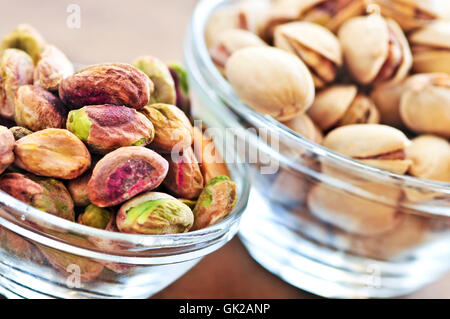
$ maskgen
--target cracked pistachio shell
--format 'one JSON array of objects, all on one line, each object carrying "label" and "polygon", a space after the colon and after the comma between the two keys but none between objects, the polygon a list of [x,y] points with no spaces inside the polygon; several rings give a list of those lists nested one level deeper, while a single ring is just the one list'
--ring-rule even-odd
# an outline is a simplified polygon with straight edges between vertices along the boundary
[{"label": "cracked pistachio shell", "polygon": [[5,50],[9,48],[14,48],[22,50],[26,52],[33,60],[35,64],[40,60],[41,54],[45,47],[45,41],[38,31],[29,25],[25,24],[19,24],[17,28],[12,31],[5,37],[0,45],[0,52]]},{"label": "cracked pistachio shell", "polygon": [[345,60],[349,70],[353,77],[361,84],[369,84],[373,82],[383,82],[387,81],[398,82],[406,77],[412,65],[412,55],[407,40],[402,31],[395,21],[391,20],[386,20],[377,14],[373,14],[363,17],[356,17],[349,20],[341,27],[338,33],[339,40],[341,44]]},{"label": "cracked pistachio shell", "polygon": [[323,136],[321,131],[315,124],[308,115],[304,114],[300,114],[292,119],[282,123],[302,136],[310,140],[319,144],[323,141]]},{"label": "cracked pistachio shell", "polygon": [[89,198],[92,203],[100,207],[108,207],[120,204],[142,192],[154,189],[160,185],[166,177],[168,169],[168,162],[159,154],[147,148],[136,146],[129,146],[120,148],[106,155],[98,162],[93,170],[92,176],[88,184]]},{"label": "cracked pistachio shell", "polygon": [[18,88],[15,100],[15,121],[17,125],[25,127],[33,131],[43,130],[47,128],[65,128],[65,126],[67,115],[67,111],[59,98],[48,91],[37,86],[31,85],[25,85]]},{"label": "cracked pistachio shell", "polygon": [[[373,236],[382,234],[394,228],[403,220],[405,215],[399,213],[396,206],[401,194],[400,190],[390,195],[393,197],[388,200],[393,202],[391,206],[380,202],[365,199],[360,196],[336,190],[328,187],[323,184],[318,184],[312,188],[308,195],[307,201],[310,212],[316,217],[325,222],[353,234],[358,234],[366,236]],[[381,184],[371,183],[361,185],[361,188],[368,192],[376,194],[380,197],[386,191]]]},{"label": "cracked pistachio shell", "polygon": [[74,179],[81,175],[90,167],[91,161],[91,157],[85,145],[73,134],[67,130],[63,129],[46,129],[26,136],[16,142],[14,151],[16,156],[15,163],[17,166],[31,173],[42,176],[66,179]]},{"label": "cracked pistachio shell", "polygon": [[133,65],[145,73],[150,79],[154,85],[154,91],[150,99],[150,104],[161,103],[170,104],[174,105],[176,102],[176,97],[175,84],[171,75],[168,67],[165,63],[158,59],[151,56],[143,56],[136,59],[133,63]]},{"label": "cracked pistachio shell", "polygon": [[338,125],[340,126],[354,124],[378,124],[380,120],[379,112],[376,106],[372,100],[368,97],[363,94],[358,94],[343,116],[339,121]]},{"label": "cracked pistachio shell", "polygon": [[193,147],[195,155],[200,167],[203,177],[204,183],[207,184],[214,177],[222,175],[230,177],[231,175],[225,162],[219,151],[216,146],[213,140],[209,138],[203,133],[201,129],[194,125],[194,143]]},{"label": "cracked pistachio shell", "polygon": [[34,66],[31,57],[23,51],[15,49],[6,49],[0,57],[0,116],[9,119],[14,119],[14,102],[17,89],[21,86],[27,84],[31,84],[32,82]]},{"label": "cracked pistachio shell", "polygon": [[420,178],[444,182],[450,182],[450,145],[448,141],[440,137],[429,135],[423,135],[413,139],[411,145],[406,150],[407,158],[411,160],[412,162],[408,172],[413,176]]},{"label": "cracked pistachio shell", "polygon": [[324,27],[310,22],[292,22],[276,27],[274,35],[274,42],[275,46],[298,56],[309,68],[315,81],[316,87],[321,87],[325,84],[333,81],[336,76],[337,70],[342,64],[342,52],[339,41],[334,34]]},{"label": "cracked pistachio shell", "polygon": [[122,106],[126,106],[137,109],[141,109],[150,102],[150,96],[154,89],[152,81],[139,69],[129,64],[121,63],[103,63],[87,67],[62,80],[59,87],[59,95],[64,104],[74,109],[78,109],[87,105],[98,105],[109,104]]},{"label": "cracked pistachio shell", "polygon": [[87,106],[77,110],[70,111],[67,120],[67,129],[88,145],[92,152],[103,154],[124,146],[144,146],[150,143],[154,137],[154,129],[153,124],[149,121],[145,115],[133,109],[124,106],[106,105],[94,105]]},{"label": "cracked pistachio shell", "polygon": [[148,192],[137,197],[129,201],[122,206],[117,214],[116,221],[117,226],[120,231],[126,233],[149,234],[170,234],[187,232],[192,226],[194,221],[194,217],[190,208],[182,202],[171,196],[163,193],[153,192]]},{"label": "cracked pistachio shell", "polygon": [[24,137],[33,133],[32,131],[26,128],[19,126],[14,126],[9,129],[13,135],[16,141]]},{"label": "cracked pistachio shell", "polygon": [[54,46],[48,44],[43,52],[41,58],[38,62],[34,71],[34,85],[38,86],[51,91],[58,91],[59,85],[62,80],[67,77],[72,75],[74,72],[74,68],[71,62],[64,53]]},{"label": "cracked pistachio shell", "polygon": [[423,77],[403,93],[400,100],[400,115],[405,125],[416,133],[433,134],[439,135],[446,138],[450,138],[450,76],[446,74],[442,74],[434,73]]},{"label": "cracked pistachio shell", "polygon": [[169,190],[177,196],[188,199],[197,198],[203,189],[204,183],[202,173],[192,148],[186,148],[180,155],[172,154],[164,156],[169,164],[169,168],[167,176],[163,183]]},{"label": "cracked pistachio shell", "polygon": [[238,96],[245,103],[255,110],[264,114],[268,114],[281,121],[286,121],[307,110],[311,105],[314,99],[315,91],[313,80],[311,74],[303,62],[294,55],[277,48],[265,47],[252,47],[240,50],[233,54],[228,61],[226,67],[226,72],[228,80]]},{"label": "cracked pistachio shell", "polygon": [[0,175],[14,162],[14,153],[13,153],[15,142],[14,136],[10,130],[3,126],[0,126]]},{"label": "cracked pistachio shell", "polygon": [[110,221],[114,218],[114,214],[110,210],[103,208],[101,208],[91,204],[87,207],[84,211],[78,218],[78,223],[83,225],[92,227],[105,230]]},{"label": "cracked pistachio shell", "polygon": [[153,141],[150,146],[154,149],[164,153],[168,153],[180,151],[191,146],[193,142],[193,128],[191,123],[185,114],[177,106],[166,104],[155,104],[144,107],[142,112],[152,123],[155,129],[155,136]]},{"label": "cracked pistachio shell", "polygon": [[15,173],[9,173],[0,177],[0,189],[19,200],[40,210],[71,221],[75,221],[74,208],[74,204],[68,191],[62,182],[54,179],[42,178]]},{"label": "cracked pistachio shell", "polygon": [[67,182],[67,188],[70,193],[75,205],[78,206],[84,207],[90,204],[88,188],[88,183],[91,177],[92,173],[90,170],[79,177],[75,179],[71,180]]},{"label": "cracked pistachio shell", "polygon": [[404,174],[408,169],[411,163],[405,156],[405,149],[411,143],[402,131],[389,126],[377,124],[354,124],[339,127],[333,130],[326,135],[323,142],[324,146],[334,151],[357,160],[368,165],[393,172],[397,174]]},{"label": "cracked pistachio shell", "polygon": [[192,230],[198,230],[215,224],[227,216],[231,212],[235,205],[237,200],[237,196],[236,183],[231,180],[226,176],[217,176],[210,180],[201,193],[198,199],[195,207],[193,211],[194,215],[194,224]]}]

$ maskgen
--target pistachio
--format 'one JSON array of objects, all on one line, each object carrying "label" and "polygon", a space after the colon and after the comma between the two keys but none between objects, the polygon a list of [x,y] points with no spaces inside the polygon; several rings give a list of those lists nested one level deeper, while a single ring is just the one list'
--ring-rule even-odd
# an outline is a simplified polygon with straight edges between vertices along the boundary
[{"label": "pistachio", "polygon": [[216,224],[230,213],[235,205],[237,198],[236,184],[226,176],[217,176],[210,180],[201,193],[198,199],[195,207],[193,211],[194,215],[194,224],[191,230],[197,230]]},{"label": "pistachio", "polygon": [[449,138],[450,136],[450,116],[449,112],[450,94],[450,75],[435,73],[433,74],[423,75],[409,87],[405,91],[401,96],[400,103],[400,115],[405,125],[410,129],[417,133],[434,134]]},{"label": "pistachio", "polygon": [[267,46],[267,44],[255,34],[249,31],[238,29],[231,29],[221,33],[218,37],[218,42],[216,46],[212,47],[209,51],[212,59],[216,66],[222,74],[225,74],[225,67],[226,63],[232,54],[238,50],[248,47],[258,47]]},{"label": "pistachio", "polygon": [[413,56],[413,71],[420,73],[443,72],[450,74],[450,22],[442,20],[443,21],[434,21],[421,29],[413,33],[408,37],[412,48]]},{"label": "pistachio", "polygon": [[187,117],[180,109],[173,105],[165,104],[154,104],[145,107],[142,111],[145,116],[150,120],[155,128],[155,136],[153,141],[151,147],[163,153],[169,153],[173,151],[177,152],[183,149],[190,147],[193,141],[193,130],[192,125]]},{"label": "pistachio", "polygon": [[362,94],[358,94],[349,107],[344,115],[339,121],[338,125],[363,124],[379,124],[380,116],[377,108],[372,100],[366,96]]},{"label": "pistachio", "polygon": [[292,119],[282,123],[295,132],[308,139],[319,144],[322,142],[323,138],[322,132],[320,130],[307,114],[300,114]]},{"label": "pistachio", "polygon": [[19,126],[14,126],[9,129],[13,135],[16,141],[24,137],[33,133],[33,132],[29,130],[26,128]]},{"label": "pistachio", "polygon": [[[390,205],[381,202],[365,199],[363,197],[345,192],[329,187],[324,184],[319,184],[314,186],[308,195],[307,201],[310,212],[316,217],[325,222],[340,228],[350,233],[368,236],[380,235],[393,229],[402,221],[405,215],[398,212],[396,205],[402,193],[397,191],[389,194],[389,200],[395,202]],[[367,183],[359,186],[366,191],[375,194],[381,197],[386,196],[384,185],[373,183]]]},{"label": "pistachio", "polygon": [[86,143],[93,152],[103,154],[124,146],[144,146],[150,143],[154,137],[154,128],[152,123],[141,113],[133,109],[124,106],[106,105],[94,105],[87,106],[77,110],[70,111],[67,120],[67,129],[77,136],[80,139]]},{"label": "pistachio", "polygon": [[405,149],[410,143],[407,137],[399,130],[388,126],[377,124],[354,124],[340,127],[333,130],[325,136],[323,143],[325,147],[366,164],[398,174],[405,174],[412,162],[406,158]]},{"label": "pistachio", "polygon": [[154,89],[153,83],[144,73],[132,65],[121,63],[104,63],[87,67],[62,80],[59,87],[59,95],[61,99],[66,105],[76,109],[89,105],[100,105],[104,104],[121,105],[137,109],[141,109],[150,102],[150,96]]},{"label": "pistachio", "polygon": [[176,93],[176,101],[175,105],[179,108],[190,118],[191,116],[191,106],[189,92],[189,87],[188,76],[187,72],[184,67],[179,64],[174,62],[168,64],[171,75],[174,81]]},{"label": "pistachio", "polygon": [[89,196],[90,201],[95,205],[101,207],[110,207],[122,203],[140,193],[146,191],[151,190],[159,186],[167,175],[168,168],[168,164],[166,160],[154,151],[142,147],[134,146],[120,148],[106,155],[98,162],[93,171],[92,176],[88,184]]},{"label": "pistachio", "polygon": [[0,226],[0,247],[7,252],[11,253],[15,257],[25,261],[29,261],[35,264],[41,265],[45,263],[44,257],[36,247],[30,242],[23,237],[5,228]]},{"label": "pistachio", "polygon": [[196,200],[182,199],[177,199],[180,201],[184,204],[186,205],[192,210],[194,209],[197,202]]},{"label": "pistachio", "polygon": [[181,155],[168,155],[164,156],[169,164],[169,168],[167,176],[163,183],[167,188],[177,196],[189,199],[197,198],[200,194],[204,185],[203,177],[199,166],[193,151],[190,147],[183,150]]},{"label": "pistachio", "polygon": [[386,20],[377,14],[371,14],[370,16],[353,18],[347,21],[340,29],[338,35],[342,48],[347,66],[353,77],[361,84],[370,84],[374,82],[388,82],[386,81],[398,82],[405,78],[412,65],[412,55],[407,40],[402,31],[396,22],[392,20]]},{"label": "pistachio", "polygon": [[0,116],[9,119],[14,119],[14,101],[17,90],[19,86],[32,83],[33,79],[33,71],[34,67],[31,57],[21,50],[13,49],[8,49],[2,52],[0,59]]},{"label": "pistachio", "polygon": [[37,175],[65,179],[73,179],[81,175],[90,167],[91,161],[91,157],[86,147],[75,135],[64,129],[46,129],[26,136],[16,142],[14,151],[16,156],[15,163],[17,166],[29,172]]},{"label": "pistachio", "polygon": [[35,64],[40,60],[41,54],[45,47],[45,41],[38,31],[29,25],[25,24],[21,24],[11,32],[5,37],[0,45],[0,52],[5,50],[9,48],[14,48],[22,50],[26,52],[30,56],[31,56]]},{"label": "pistachio", "polygon": [[413,139],[411,145],[406,150],[407,158],[411,160],[412,162],[408,172],[413,176],[425,179],[434,180],[444,182],[450,182],[450,145],[448,141],[440,137],[429,135],[423,135]]},{"label": "pistachio", "polygon": [[267,47],[253,47],[242,49],[233,54],[226,64],[226,72],[228,80],[238,96],[252,108],[264,114],[268,114],[281,121],[288,120],[305,111],[310,107],[314,99],[315,91],[312,76],[303,62],[295,56],[280,49]]},{"label": "pistachio", "polygon": [[7,127],[1,126],[0,127],[0,174],[2,174],[6,169],[10,165],[14,162],[14,153],[13,153],[15,141],[14,137],[11,131],[6,128]]},{"label": "pistachio", "polygon": [[109,209],[101,208],[91,204],[87,207],[84,211],[78,218],[78,223],[83,225],[92,227],[100,229],[106,229],[107,226],[114,217],[114,215]]},{"label": "pistachio", "polygon": [[230,177],[231,176],[227,166],[218,150],[217,149],[214,141],[207,137],[202,131],[202,130],[195,126],[193,131],[194,133],[194,143],[193,147],[195,155],[200,167],[203,177],[204,183],[206,184],[210,182],[212,178],[222,175]]},{"label": "pistachio", "polygon": [[92,171],[88,171],[79,177],[75,179],[69,180],[67,183],[67,188],[70,193],[75,205],[83,207],[87,206],[90,204],[88,188],[88,183],[92,175]]},{"label": "pistachio", "polygon": [[190,208],[182,202],[171,196],[163,193],[153,192],[148,192],[137,197],[127,202],[121,206],[116,218],[116,223],[119,230],[126,233],[149,234],[170,234],[187,232],[192,226],[194,221],[194,217]]},{"label": "pistachio", "polygon": [[338,68],[342,65],[342,51],[338,39],[327,29],[319,25],[308,22],[293,22],[279,26],[275,29],[274,38],[274,43],[276,47],[287,51],[297,55],[309,68],[312,74],[316,88],[321,88],[335,80]]},{"label": "pistachio", "polygon": [[42,178],[15,173],[9,173],[0,177],[0,189],[19,200],[40,210],[71,221],[75,221],[74,212],[74,205],[71,197],[65,186],[61,182],[54,179]]},{"label": "pistachio", "polygon": [[25,127],[33,131],[37,131],[49,128],[65,128],[65,124],[67,116],[67,111],[59,98],[48,91],[37,86],[31,85],[23,85],[17,91],[15,101],[15,121],[17,125]]},{"label": "pistachio", "polygon": [[71,76],[74,72],[74,68],[72,64],[65,54],[53,45],[47,45],[45,49],[42,53],[42,57],[37,64],[34,73],[34,85],[38,86],[51,91],[58,91],[59,85],[64,78]]},{"label": "pistachio", "polygon": [[165,63],[158,59],[151,56],[143,56],[136,59],[133,63],[133,65],[145,73],[150,79],[154,85],[154,91],[150,99],[150,104],[160,103],[171,104],[176,104],[176,97],[175,84],[168,67]]}]

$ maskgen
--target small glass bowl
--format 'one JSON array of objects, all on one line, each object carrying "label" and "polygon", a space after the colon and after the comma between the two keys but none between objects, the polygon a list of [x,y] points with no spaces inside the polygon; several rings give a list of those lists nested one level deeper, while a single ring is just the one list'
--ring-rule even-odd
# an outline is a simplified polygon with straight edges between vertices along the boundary
[{"label": "small glass bowl", "polygon": [[248,209],[241,224],[240,236],[252,256],[264,267],[290,284],[322,296],[351,298],[390,297],[408,294],[441,277],[450,270],[450,184],[397,175],[368,166],[333,152],[304,138],[272,118],[254,111],[240,101],[229,84],[217,70],[210,58],[204,40],[205,25],[212,13],[219,8],[238,2],[227,0],[204,0],[199,2],[192,17],[188,37],[185,43],[185,57],[193,89],[200,103],[219,116],[232,112],[239,122],[229,131],[238,142],[240,155],[249,163],[253,186]]},{"label": "small glass bowl", "polygon": [[[163,289],[188,271],[204,256],[218,249],[231,240],[238,230],[240,221],[247,204],[250,186],[245,164],[231,163],[228,166],[233,179],[237,183],[238,200],[233,210],[225,219],[210,227],[201,230],[171,235],[141,235],[109,232],[71,222],[33,208],[0,191],[0,293],[9,298],[147,298]],[[202,110],[196,109],[196,112],[206,125],[212,125],[219,130],[224,130],[228,118],[222,117],[217,119],[206,109]],[[221,141],[216,141],[219,151],[223,154],[236,154],[236,149],[220,149]]]}]

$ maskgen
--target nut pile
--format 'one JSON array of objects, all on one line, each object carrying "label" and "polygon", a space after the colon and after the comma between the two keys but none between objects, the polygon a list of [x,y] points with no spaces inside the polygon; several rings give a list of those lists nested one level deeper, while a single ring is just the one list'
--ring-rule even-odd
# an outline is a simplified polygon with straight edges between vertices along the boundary
[{"label": "nut pile", "polygon": [[[175,64],[167,64],[151,56],[138,57],[132,64],[120,63],[105,63],[93,65],[76,71],[66,55],[53,45],[49,45],[35,29],[28,25],[20,25],[6,36],[0,46],[0,128],[0,190],[40,210],[74,222],[101,229],[136,234],[173,234],[202,229],[218,222],[231,212],[237,197],[236,184],[231,180],[226,165],[217,158],[213,142],[199,129],[192,126],[189,111],[188,85],[184,68]],[[44,249],[45,256],[52,254]],[[215,158],[208,155],[213,150]]]},{"label": "nut pile", "polygon": [[273,117],[301,135],[330,149],[372,166],[398,174],[407,174],[420,178],[450,183],[450,28],[450,1],[444,0],[423,1],[413,0],[287,0],[258,1],[249,0],[220,9],[211,16],[205,32],[205,40],[213,62],[229,82],[240,99],[253,109]]}]

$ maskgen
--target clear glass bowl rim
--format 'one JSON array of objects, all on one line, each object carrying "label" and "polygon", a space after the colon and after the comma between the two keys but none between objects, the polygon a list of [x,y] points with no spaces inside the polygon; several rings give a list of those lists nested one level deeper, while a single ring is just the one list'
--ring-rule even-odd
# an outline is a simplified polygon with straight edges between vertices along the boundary
[{"label": "clear glass bowl rim", "polygon": [[[291,130],[273,118],[255,111],[240,100],[235,93],[231,86],[219,72],[210,57],[204,38],[204,33],[208,20],[212,13],[220,7],[243,1],[237,0],[200,0],[196,7],[192,16],[190,27],[190,40],[193,44],[189,47],[194,50],[193,55],[200,67],[198,68],[201,75],[220,99],[226,102],[228,106],[255,126],[269,130],[269,132],[275,132],[284,140],[295,145],[298,145],[314,154],[322,156],[338,167],[344,167],[347,169],[367,175],[371,175],[377,178],[377,180],[388,183],[397,183],[401,182],[404,186],[423,189],[430,191],[442,193],[450,196],[450,183],[427,180],[405,175],[400,175],[392,173],[369,166],[330,150],[321,145],[306,139],[297,133]],[[295,162],[284,157],[283,162],[294,168],[299,166]]]}]

